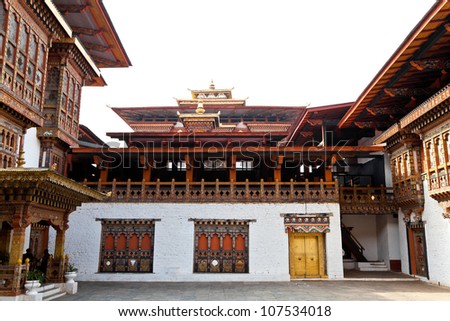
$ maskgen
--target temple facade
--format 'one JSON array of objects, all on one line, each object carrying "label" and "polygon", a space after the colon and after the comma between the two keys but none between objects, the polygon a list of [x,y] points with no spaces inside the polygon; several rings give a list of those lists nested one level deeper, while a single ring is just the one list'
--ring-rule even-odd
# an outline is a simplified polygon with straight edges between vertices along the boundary
[{"label": "temple facade", "polygon": [[[343,279],[346,270],[375,270],[401,272],[450,287],[450,253],[446,245],[450,240],[450,161],[449,70],[450,4],[444,0],[435,3],[354,102],[315,107],[297,106],[250,106],[246,100],[233,97],[233,88],[219,89],[213,81],[206,88],[190,90],[190,97],[177,99],[173,106],[123,107],[112,110],[131,127],[131,132],[109,132],[107,136],[121,140],[121,147],[108,146],[88,128],[78,124],[82,85],[105,85],[98,68],[129,66],[129,61],[108,21],[93,31],[91,22],[105,10],[99,1],[94,1],[81,12],[78,1],[10,1],[3,5],[1,18],[5,27],[0,34],[2,53],[1,139],[2,187],[0,250],[11,266],[26,247],[31,247],[36,256],[46,247],[64,264],[63,253],[68,253],[79,270],[78,279],[88,281],[284,281],[309,278]],[[41,207],[46,206],[48,216],[25,210],[30,194],[14,186],[23,175],[22,151],[35,172],[46,173],[45,181],[54,182],[54,174],[70,189],[59,198],[51,195],[51,184],[43,191],[30,187]],[[52,13],[54,18],[38,35],[30,25],[40,17],[28,17],[32,10]],[[52,217],[52,205],[59,214]],[[80,194],[70,194],[71,187]]]}]

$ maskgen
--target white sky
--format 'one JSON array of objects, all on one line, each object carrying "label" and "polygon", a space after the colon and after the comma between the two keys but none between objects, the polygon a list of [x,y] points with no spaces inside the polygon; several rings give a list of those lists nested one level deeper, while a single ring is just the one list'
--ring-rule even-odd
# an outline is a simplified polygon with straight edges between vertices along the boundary
[{"label": "white sky", "polygon": [[434,0],[261,0],[130,0],[124,1],[104,0],[104,3],[133,66],[129,68],[102,69],[102,73],[109,86],[103,87],[83,87],[80,122],[88,127],[102,139],[109,143],[106,132],[132,131],[109,107],[162,106],[176,106],[174,98],[189,98],[191,93],[186,89],[205,89],[213,78],[217,88],[234,88],[233,98],[248,98],[247,105],[299,106],[309,104],[317,106],[354,101],[400,44],[433,4]]}]

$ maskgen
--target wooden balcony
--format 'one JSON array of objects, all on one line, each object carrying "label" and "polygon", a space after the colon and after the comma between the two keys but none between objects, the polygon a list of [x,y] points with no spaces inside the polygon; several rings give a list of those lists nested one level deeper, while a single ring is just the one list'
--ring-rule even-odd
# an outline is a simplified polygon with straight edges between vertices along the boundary
[{"label": "wooden balcony", "polygon": [[269,203],[274,202],[284,203],[285,202],[312,202],[316,203],[325,202],[338,202],[339,198],[339,190],[337,181],[329,182],[311,182],[307,181],[303,182],[266,182],[262,180],[259,182],[236,182],[232,181],[228,182],[206,182],[202,180],[201,182],[178,182],[174,181],[168,182],[148,182],[144,181],[140,182],[119,182],[115,181],[109,182],[83,182],[83,184],[109,195],[104,201],[115,202],[215,202],[221,203],[240,202],[252,203],[265,202]]},{"label": "wooden balcony", "polygon": [[0,265],[0,296],[14,296],[24,293],[24,286],[26,278],[27,273],[29,269],[29,264],[17,264],[15,265]]},{"label": "wooden balcony", "polygon": [[223,182],[219,181],[213,182],[178,182],[174,181],[168,182],[148,182],[144,181],[140,182],[119,182],[115,180],[111,182],[84,182],[81,183],[107,195],[103,201],[108,202],[170,202],[225,203],[284,203],[288,202],[307,203],[340,203],[342,213],[351,214],[384,214],[397,212],[392,188],[380,187],[339,187],[337,181],[329,182],[311,182],[307,180],[303,182],[266,182],[262,180],[258,182]]},{"label": "wooden balcony", "polygon": [[395,214],[399,211],[394,198],[393,188],[388,188],[383,186],[379,187],[374,187],[369,186],[365,187],[340,187],[340,194],[339,199],[341,211],[341,214]]}]

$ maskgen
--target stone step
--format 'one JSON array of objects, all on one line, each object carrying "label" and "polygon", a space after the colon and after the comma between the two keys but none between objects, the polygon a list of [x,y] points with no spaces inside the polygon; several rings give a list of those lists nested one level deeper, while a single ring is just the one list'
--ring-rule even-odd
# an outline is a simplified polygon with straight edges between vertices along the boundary
[{"label": "stone step", "polygon": [[44,299],[48,297],[52,297],[51,296],[59,293],[63,293],[62,292],[60,288],[56,288],[42,292],[43,296]]},{"label": "stone step", "polygon": [[389,269],[385,262],[358,262],[357,265],[357,270],[362,271],[389,271]]},{"label": "stone step", "polygon": [[61,292],[52,296],[46,297],[43,298],[43,301],[50,301],[56,299],[65,295],[67,294],[65,292]]}]

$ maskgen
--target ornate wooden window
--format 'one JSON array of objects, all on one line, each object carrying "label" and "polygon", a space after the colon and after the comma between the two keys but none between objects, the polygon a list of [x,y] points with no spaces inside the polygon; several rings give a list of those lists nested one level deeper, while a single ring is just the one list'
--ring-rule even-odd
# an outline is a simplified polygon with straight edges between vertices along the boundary
[{"label": "ornate wooden window", "polygon": [[194,257],[194,272],[243,273],[248,273],[248,263],[249,221],[241,220],[193,220],[195,224]]},{"label": "ornate wooden window", "polygon": [[101,219],[102,226],[101,245],[99,272],[130,272],[153,273],[154,224],[155,220],[139,219]]}]

